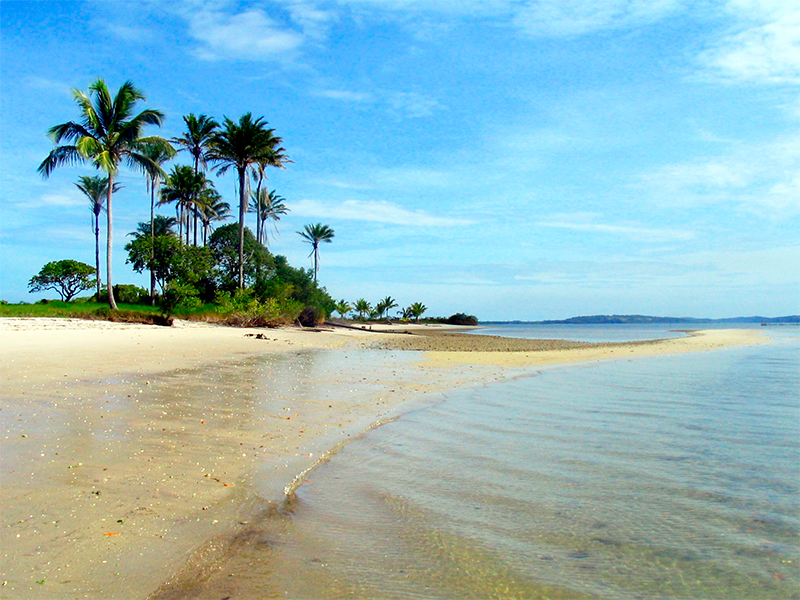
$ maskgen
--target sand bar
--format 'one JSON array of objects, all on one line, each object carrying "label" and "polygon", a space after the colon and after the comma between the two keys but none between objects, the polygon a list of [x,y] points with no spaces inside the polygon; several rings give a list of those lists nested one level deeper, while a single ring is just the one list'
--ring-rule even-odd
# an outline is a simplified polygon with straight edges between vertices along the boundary
[{"label": "sand bar", "polygon": [[307,471],[335,445],[392,416],[404,402],[439,397],[449,389],[509,377],[536,366],[693,351],[764,342],[757,330],[714,330],[654,343],[588,345],[554,341],[523,344],[510,353],[504,339],[446,335],[447,328],[403,326],[393,329],[413,334],[336,328],[327,331],[247,330],[184,322],[173,328],[61,319],[0,319],[0,445],[0,561],[0,598],[166,598],[188,580],[198,579],[226,553],[226,543],[247,529],[249,520],[281,503],[285,487],[303,483]]}]

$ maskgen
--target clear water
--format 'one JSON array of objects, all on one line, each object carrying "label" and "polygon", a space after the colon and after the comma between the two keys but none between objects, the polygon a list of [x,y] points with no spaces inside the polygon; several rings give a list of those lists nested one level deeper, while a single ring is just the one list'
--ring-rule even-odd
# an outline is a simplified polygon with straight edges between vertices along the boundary
[{"label": "clear water", "polygon": [[483,387],[453,391],[441,402],[425,405],[345,446],[327,463],[309,473],[289,511],[266,518],[196,598],[512,599],[800,599],[800,341],[795,330],[769,330],[776,342],[762,346],[552,369]]},{"label": "clear water", "polygon": [[781,332],[773,345],[554,370],[482,388],[455,392],[440,404],[415,411],[345,447],[330,462],[314,471],[300,489],[294,511],[271,536],[268,554],[246,556],[248,566],[269,565],[269,595],[293,598],[700,598],[750,599],[800,597],[800,399],[799,340]]},{"label": "clear water", "polygon": [[469,332],[475,335],[493,335],[505,337],[543,339],[559,339],[595,342],[618,342],[673,338],[685,336],[684,330],[699,329],[760,328],[760,324],[731,324],[705,323],[688,323],[652,324],[612,324],[608,325],[578,324],[530,324],[526,323],[495,325],[488,325]]}]

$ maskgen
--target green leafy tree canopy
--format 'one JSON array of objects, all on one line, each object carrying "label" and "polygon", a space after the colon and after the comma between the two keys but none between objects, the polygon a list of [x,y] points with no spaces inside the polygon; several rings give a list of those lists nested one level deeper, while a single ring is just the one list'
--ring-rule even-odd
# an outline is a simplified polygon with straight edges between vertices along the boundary
[{"label": "green leafy tree canopy", "polygon": [[44,265],[38,274],[29,280],[30,293],[39,292],[46,290],[53,290],[57,292],[63,301],[68,302],[74,298],[81,291],[92,288],[95,284],[93,276],[96,272],[95,268],[87,264],[77,261],[68,259],[50,262]]}]

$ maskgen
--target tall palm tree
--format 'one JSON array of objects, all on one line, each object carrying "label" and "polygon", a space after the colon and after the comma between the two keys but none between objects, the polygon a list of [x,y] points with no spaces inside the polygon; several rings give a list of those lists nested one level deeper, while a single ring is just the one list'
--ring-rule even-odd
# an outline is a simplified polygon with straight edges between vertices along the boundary
[{"label": "tall palm tree", "polygon": [[296,232],[303,238],[304,242],[308,243],[312,245],[312,250],[309,256],[313,256],[314,270],[314,280],[316,283],[317,279],[319,256],[319,243],[331,243],[334,236],[334,232],[328,225],[318,224],[309,224],[305,226],[303,231]]},{"label": "tall palm tree", "polygon": [[179,226],[179,237],[183,241],[184,222],[186,235],[185,243],[189,245],[189,214],[193,208],[196,197],[210,184],[202,173],[195,174],[191,166],[176,165],[166,178],[165,183],[160,192],[159,205],[176,202],[176,210]]},{"label": "tall palm tree", "polygon": [[[191,113],[183,117],[187,131],[179,137],[171,139],[173,143],[179,146],[179,151],[187,151],[192,155],[195,176],[206,169],[206,161],[209,149],[209,145],[219,125],[214,119],[202,114],[198,116]],[[194,211],[194,242],[197,246],[197,223],[198,213]]]},{"label": "tall palm tree", "polygon": [[195,207],[198,212],[203,228],[203,246],[207,245],[208,232],[212,221],[226,220],[230,213],[230,206],[228,202],[223,201],[221,195],[212,187],[208,187],[202,190],[198,196]]},{"label": "tall palm tree", "polygon": [[[107,188],[108,184],[108,178],[99,176],[81,176],[78,183],[74,183],[89,200],[89,207],[92,213],[92,230],[95,236],[96,282],[96,298],[99,302],[101,291],[100,262],[99,241],[99,218],[101,213],[105,208],[105,202],[108,192]],[[122,187],[115,183],[113,192],[117,191]]]},{"label": "tall palm tree", "polygon": [[277,233],[277,223],[283,215],[287,214],[289,210],[285,205],[285,199],[274,191],[262,190],[251,193],[251,198],[250,211],[256,213],[257,219],[257,226],[256,237],[257,241],[268,247],[268,234],[266,228],[266,223],[270,220],[274,222],[275,229]]},{"label": "tall palm tree", "polygon": [[151,145],[168,145],[167,141],[157,136],[143,137],[144,128],[148,125],[160,126],[164,118],[163,113],[149,108],[134,115],[136,103],[146,97],[129,81],[124,82],[113,98],[102,78],[90,84],[88,94],[74,88],[73,96],[80,109],[81,114],[79,122],[70,121],[53,127],[47,132],[55,144],[65,141],[73,143],[65,145],[57,144],[37,169],[46,179],[57,167],[89,162],[108,176],[106,208],[107,218],[107,286],[109,306],[113,309],[117,309],[112,286],[112,252],[113,230],[112,201],[115,179],[121,164],[146,173],[150,170],[157,171],[161,168],[143,153],[145,147]]},{"label": "tall palm tree", "polygon": [[[153,253],[155,250],[155,229],[154,225],[155,213],[154,214],[156,192],[159,186],[164,180],[164,173],[161,168],[157,171],[152,169],[148,170],[146,179],[147,189],[150,195],[150,220],[151,242],[151,262],[154,257]],[[143,154],[160,167],[166,162],[175,156],[176,152],[172,146],[168,145],[151,145],[145,147]],[[155,272],[152,267],[150,270],[150,299],[151,305],[155,305],[155,291],[156,281]]]},{"label": "tall palm tree", "polygon": [[[251,175],[256,182],[255,198],[261,197],[262,191],[262,186],[268,179],[266,173],[267,167],[274,167],[284,169],[286,164],[294,162],[287,157],[285,149],[281,145],[284,141],[279,137],[274,135],[274,129],[268,129],[269,138],[266,142],[272,149],[261,159],[254,163],[251,167]],[[257,225],[260,224],[257,214]],[[257,236],[257,240],[263,242]]]},{"label": "tall palm tree", "polygon": [[280,139],[273,135],[273,130],[267,128],[267,124],[263,117],[255,118],[248,112],[239,119],[238,123],[226,117],[221,127],[213,136],[209,143],[208,159],[220,163],[217,173],[222,174],[231,168],[235,168],[238,174],[239,192],[239,230],[238,283],[240,288],[244,288],[244,237],[245,215],[248,204],[246,187],[247,171],[251,165],[274,159],[276,140]]}]

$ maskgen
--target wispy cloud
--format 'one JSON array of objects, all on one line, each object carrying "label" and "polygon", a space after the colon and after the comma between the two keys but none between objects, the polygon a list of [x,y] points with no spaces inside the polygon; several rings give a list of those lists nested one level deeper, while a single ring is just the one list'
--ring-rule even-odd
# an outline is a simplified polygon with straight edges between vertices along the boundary
[{"label": "wispy cloud", "polygon": [[40,210],[50,208],[69,208],[86,206],[88,211],[88,201],[77,190],[74,192],[68,188],[65,190],[61,190],[50,192],[34,197],[27,198],[23,197],[11,198],[9,202],[19,208],[28,208]]},{"label": "wispy cloud", "polygon": [[553,219],[536,222],[536,226],[548,228],[620,236],[640,241],[648,241],[658,243],[693,239],[696,235],[693,231],[685,229],[655,228],[635,223],[624,223],[620,224],[612,223],[595,222],[584,213],[578,213],[573,215],[560,215]]},{"label": "wispy cloud", "polygon": [[675,205],[691,206],[725,203],[737,205],[744,209],[755,212],[767,212],[779,216],[800,213],[800,132],[778,140],[756,144],[734,146],[725,154],[664,166],[650,173],[644,174],[636,187],[646,188],[648,197]]},{"label": "wispy cloud", "polygon": [[749,81],[757,83],[800,83],[800,6],[795,2],[778,2],[746,0],[728,0],[727,9],[736,19],[736,23],[698,57],[709,75],[732,81]]},{"label": "wispy cloud", "polygon": [[534,2],[525,2],[513,18],[514,23],[529,35],[547,37],[577,36],[609,29],[624,29],[658,21],[676,11],[684,3],[680,0],[541,0]]},{"label": "wispy cloud", "polygon": [[432,97],[412,91],[413,92],[392,92],[388,93],[388,103],[393,112],[401,116],[414,118],[427,117],[431,116],[436,112],[445,108],[438,100]]},{"label": "wispy cloud", "polygon": [[443,227],[469,225],[473,222],[462,218],[435,216],[420,210],[410,210],[393,203],[382,201],[364,201],[350,200],[340,203],[334,203],[311,200],[302,200],[292,205],[292,215],[306,217],[369,222],[416,227]]},{"label": "wispy cloud", "polygon": [[188,26],[189,35],[199,44],[195,52],[199,59],[213,61],[217,60],[282,61],[293,57],[305,41],[304,35],[278,23],[259,8],[250,8],[241,12],[235,12],[203,6],[194,10],[189,5],[184,13]]},{"label": "wispy cloud", "polygon": [[370,93],[345,90],[327,89],[314,92],[314,96],[349,103],[366,103],[373,102],[375,99],[374,95]]}]

